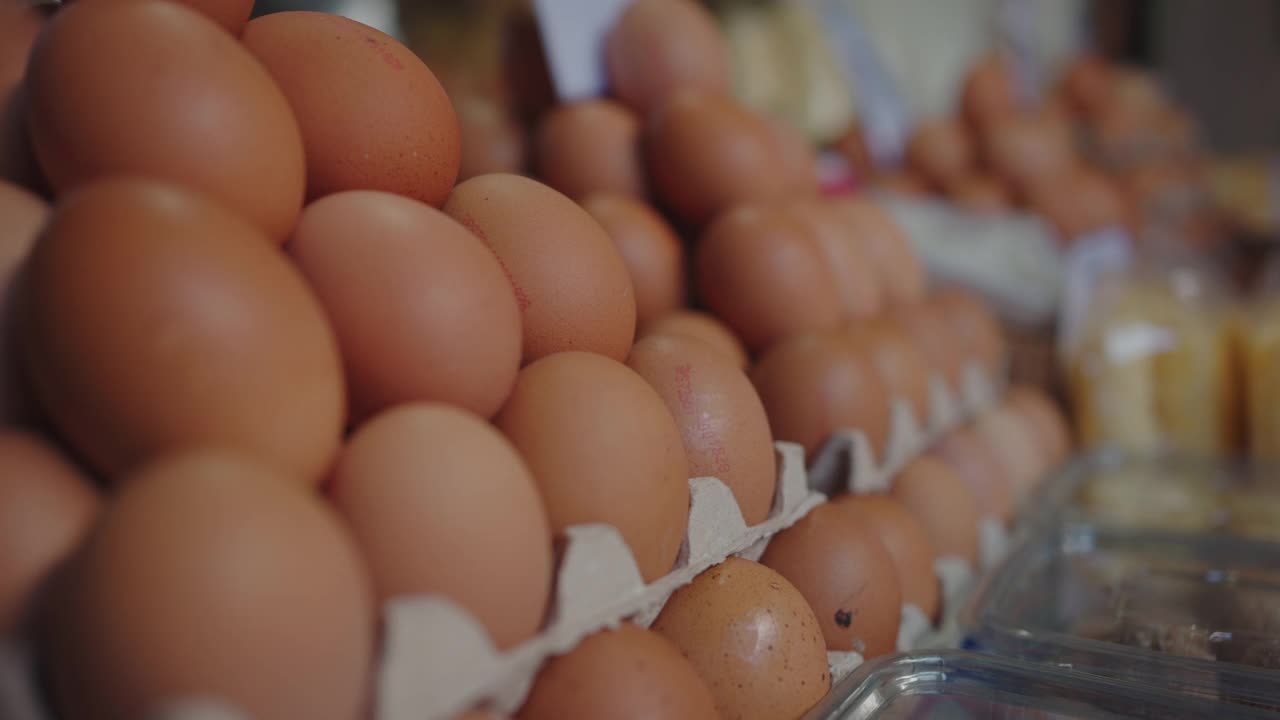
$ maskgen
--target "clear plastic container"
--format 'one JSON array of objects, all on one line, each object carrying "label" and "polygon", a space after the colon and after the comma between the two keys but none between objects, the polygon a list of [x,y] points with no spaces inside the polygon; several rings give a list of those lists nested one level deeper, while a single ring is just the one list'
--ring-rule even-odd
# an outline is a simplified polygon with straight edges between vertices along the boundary
[{"label": "clear plastic container", "polygon": [[823,702],[806,716],[806,720],[884,720],[913,718],[988,719],[1158,718],[1166,720],[1197,718],[1253,718],[1274,717],[1266,712],[1240,706],[1229,706],[1208,698],[1190,698],[1150,687],[1136,686],[1060,668],[1035,665],[999,657],[960,651],[948,651],[934,654],[901,656],[867,663],[834,689]]},{"label": "clear plastic container", "polygon": [[1280,545],[1224,534],[1189,532],[1185,529],[1129,529],[1116,524],[1064,521],[1039,527],[987,581],[966,612],[968,647],[1015,659],[1076,670],[1202,698],[1280,711]]}]

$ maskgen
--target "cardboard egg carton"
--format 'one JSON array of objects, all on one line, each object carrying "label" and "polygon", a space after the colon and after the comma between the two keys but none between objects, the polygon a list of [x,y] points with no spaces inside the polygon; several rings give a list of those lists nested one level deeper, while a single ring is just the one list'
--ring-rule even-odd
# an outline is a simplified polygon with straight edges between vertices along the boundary
[{"label": "cardboard egg carton", "polygon": [[[954,393],[942,377],[935,375],[930,380],[930,416],[919,420],[906,400],[894,399],[891,409],[891,421],[885,457],[879,461],[865,435],[858,431],[843,431],[833,436],[819,452],[810,468],[810,487],[827,495],[885,493],[891,488],[893,479],[910,461],[924,452],[945,433],[969,417],[996,404],[1003,393],[1004,381],[987,373],[975,362],[964,367],[961,387]],[[934,571],[939,580],[942,613],[936,626],[920,608],[912,604],[904,604],[898,634],[898,651],[955,646],[960,638],[959,615],[980,574],[994,566],[1008,552],[1009,534],[1001,520],[982,517],[979,528],[979,557],[978,568],[960,557],[940,557],[935,560]],[[831,663],[851,664],[857,653],[830,653]]]}]

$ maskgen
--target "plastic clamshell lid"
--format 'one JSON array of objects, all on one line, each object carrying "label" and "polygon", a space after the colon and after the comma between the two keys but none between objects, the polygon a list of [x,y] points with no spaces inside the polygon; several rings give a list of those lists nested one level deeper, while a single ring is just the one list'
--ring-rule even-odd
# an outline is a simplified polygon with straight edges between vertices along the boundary
[{"label": "plastic clamshell lid", "polygon": [[898,656],[869,662],[836,686],[823,703],[806,715],[805,720],[881,720],[913,718],[1002,718],[1006,719],[1145,718],[1157,717],[1167,720],[1198,718],[1262,718],[1275,716],[1261,710],[1224,704],[1211,699],[1191,698],[1151,687],[1135,686],[1058,667],[1039,666],[1005,658],[961,651],[946,651],[937,653]]},{"label": "plastic clamshell lid", "polygon": [[1218,534],[1122,529],[1072,522],[1037,529],[988,581],[965,613],[968,647],[1036,663],[1084,670],[1095,675],[1163,688],[1183,694],[1280,711],[1280,544]]}]

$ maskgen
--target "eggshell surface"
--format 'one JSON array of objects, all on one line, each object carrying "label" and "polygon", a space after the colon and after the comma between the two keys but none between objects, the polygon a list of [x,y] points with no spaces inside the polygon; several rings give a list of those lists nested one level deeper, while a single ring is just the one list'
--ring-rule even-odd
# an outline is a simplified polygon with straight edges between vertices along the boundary
[{"label": "eggshell surface", "polygon": [[629,4],[621,14],[605,42],[605,62],[613,94],[639,112],[648,112],[664,99],[681,89],[690,88],[705,92],[727,95],[730,89],[729,53],[714,17],[701,4],[687,0],[639,0]]},{"label": "eggshell surface", "polygon": [[977,502],[972,492],[942,461],[925,455],[909,463],[894,480],[890,496],[902,504],[926,528],[936,557],[957,556],[972,563],[977,561],[979,512]]},{"label": "eggshell surface", "polygon": [[900,503],[885,495],[847,495],[833,500],[832,506],[842,512],[854,523],[876,533],[893,563],[902,594],[902,601],[917,606],[928,618],[935,618],[938,612],[940,587],[933,566],[933,552],[927,531]]},{"label": "eggshell surface", "polygon": [[684,309],[671,312],[641,326],[637,336],[641,338],[651,335],[676,335],[693,338],[703,342],[720,352],[736,366],[745,369],[749,363],[746,350],[733,331],[712,315],[697,311]]},{"label": "eggshell surface", "polygon": [[656,210],[640,201],[624,195],[596,192],[581,201],[582,205],[606,230],[625,262],[634,287],[638,325],[643,325],[682,307],[686,299],[686,273],[684,248],[674,230]]},{"label": "eggshell surface", "polygon": [[627,108],[611,100],[598,99],[560,105],[544,117],[537,131],[535,141],[535,161],[539,175],[547,184],[575,200],[595,192],[607,192],[642,198],[647,195],[647,183],[640,143],[641,121]]}]

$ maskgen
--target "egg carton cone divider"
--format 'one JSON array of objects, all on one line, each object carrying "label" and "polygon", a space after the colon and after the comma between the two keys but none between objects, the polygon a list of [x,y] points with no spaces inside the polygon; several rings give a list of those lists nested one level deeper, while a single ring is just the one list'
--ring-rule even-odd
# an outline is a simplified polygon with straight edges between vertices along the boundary
[{"label": "egg carton cone divider", "polygon": [[384,648],[377,676],[377,720],[430,720],[449,718],[482,703],[504,712],[514,712],[523,702],[541,665],[549,658],[569,651],[588,635],[626,620],[648,627],[671,594],[706,569],[734,555],[758,560],[770,536],[793,524],[826,498],[808,488],[802,447],[782,441],[774,444],[779,477],[769,518],[749,528],[730,489],[716,477],[691,478],[689,524],[674,570],[648,585],[643,582],[631,551],[614,528],[598,523],[567,528],[560,543],[553,596],[546,628],[530,641],[503,653],[495,648],[481,624],[473,616],[444,597],[427,595],[397,599],[386,605]]}]

